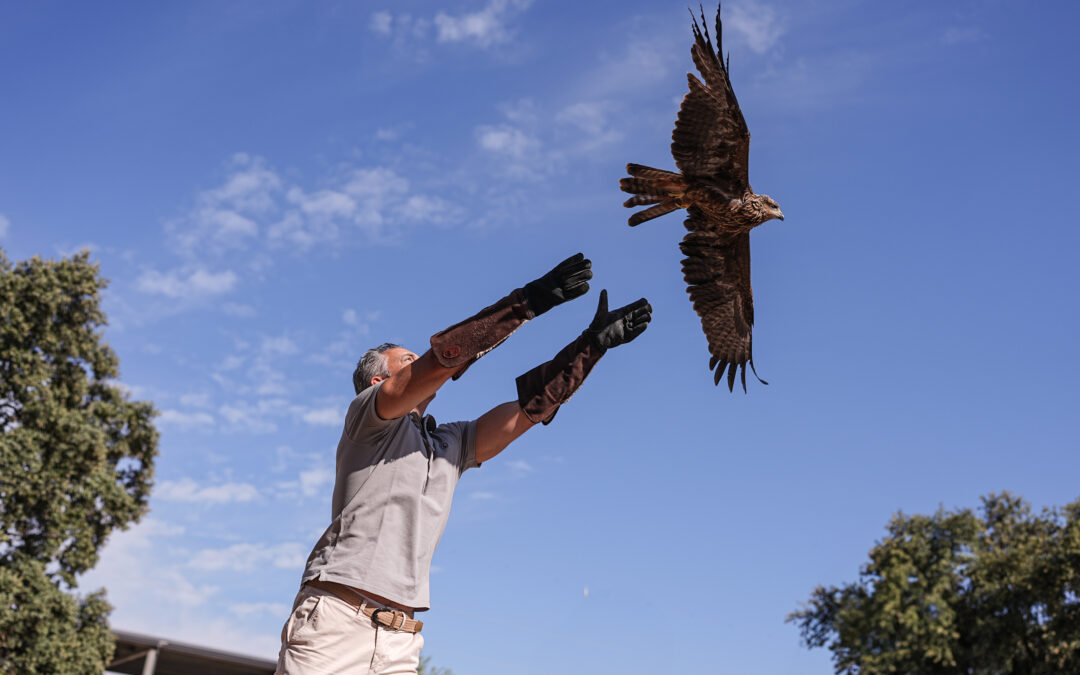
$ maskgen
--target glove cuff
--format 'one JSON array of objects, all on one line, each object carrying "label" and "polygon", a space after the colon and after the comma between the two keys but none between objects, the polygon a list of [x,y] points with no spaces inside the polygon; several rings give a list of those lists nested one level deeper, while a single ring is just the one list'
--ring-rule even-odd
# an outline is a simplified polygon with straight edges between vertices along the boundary
[{"label": "glove cuff", "polygon": [[433,355],[441,366],[448,368],[461,368],[454,378],[460,377],[469,365],[496,347],[527,321],[535,316],[527,304],[523,289],[519,288],[466,320],[453,325],[431,337],[430,342]]},{"label": "glove cuff", "polygon": [[586,332],[565,347],[552,359],[519,376],[516,380],[519,404],[526,415],[533,423],[549,424],[562,404],[568,401],[584,381],[604,352]]}]

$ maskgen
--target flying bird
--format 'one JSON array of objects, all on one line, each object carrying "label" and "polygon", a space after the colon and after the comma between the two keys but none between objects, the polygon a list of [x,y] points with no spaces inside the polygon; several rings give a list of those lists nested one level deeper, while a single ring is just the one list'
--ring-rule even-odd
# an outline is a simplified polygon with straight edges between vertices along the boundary
[{"label": "flying bird", "polygon": [[750,230],[771,219],[785,219],[775,199],[752,191],[748,177],[749,131],[730,82],[729,69],[722,56],[722,29],[719,7],[716,18],[717,48],[713,49],[703,11],[701,28],[691,11],[694,42],[690,55],[704,82],[688,72],[689,91],[683,99],[673,131],[671,149],[678,173],[632,163],[626,165],[630,177],[620,179],[620,189],[633,195],[623,206],[654,205],[631,215],[628,221],[631,227],[678,209],[688,210],[684,225],[688,231],[679,246],[684,255],[682,269],[695,312],[700,316],[711,356],[709,366],[718,385],[727,370],[728,389],[732,392],[737,372],[741,370],[741,385],[746,392],[746,363],[757,376],[752,357],[753,300],[750,278]]}]

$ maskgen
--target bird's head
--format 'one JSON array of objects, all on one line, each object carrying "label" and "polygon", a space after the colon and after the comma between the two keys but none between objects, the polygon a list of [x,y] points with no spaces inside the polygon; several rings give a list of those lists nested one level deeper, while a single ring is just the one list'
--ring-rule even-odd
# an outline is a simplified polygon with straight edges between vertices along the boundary
[{"label": "bird's head", "polygon": [[784,220],[784,215],[776,201],[772,198],[766,195],[755,195],[757,203],[757,210],[760,220],[759,224],[775,218],[775,219]]}]

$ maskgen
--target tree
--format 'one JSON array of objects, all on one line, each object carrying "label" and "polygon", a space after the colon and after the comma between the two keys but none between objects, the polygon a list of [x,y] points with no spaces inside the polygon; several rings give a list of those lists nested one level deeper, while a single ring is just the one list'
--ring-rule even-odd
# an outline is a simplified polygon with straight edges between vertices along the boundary
[{"label": "tree", "polygon": [[417,675],[452,675],[452,671],[450,669],[431,666],[430,663],[431,657],[421,655]]},{"label": "tree", "polygon": [[828,647],[833,655],[835,672],[853,675],[903,674],[912,675],[1055,675],[1080,672],[1080,501],[1035,515],[1023,499],[1006,493],[984,497],[980,516],[967,509],[951,512],[940,509],[932,516],[896,514],[888,525],[888,536],[871,550],[857,583],[814,590],[808,603],[787,618],[800,626],[802,638],[808,648]]},{"label": "tree", "polygon": [[86,252],[54,262],[36,257],[13,266],[0,249],[0,672],[37,673],[100,673],[114,652],[107,621],[110,609],[101,591],[79,599],[66,592],[75,589],[77,576],[96,564],[99,550],[111,532],[137,521],[146,512],[158,437],[151,420],[156,413],[150,402],[134,402],[114,380],[118,375],[118,357],[102,340],[101,331],[106,322],[98,295],[107,283]]}]

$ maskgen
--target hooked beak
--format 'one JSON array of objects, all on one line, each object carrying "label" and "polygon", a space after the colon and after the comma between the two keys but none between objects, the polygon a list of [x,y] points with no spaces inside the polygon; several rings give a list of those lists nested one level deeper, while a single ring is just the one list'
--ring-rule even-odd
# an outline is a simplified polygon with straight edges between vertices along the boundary
[{"label": "hooked beak", "polygon": [[782,221],[785,219],[783,213],[778,208],[776,211],[776,218]]}]

